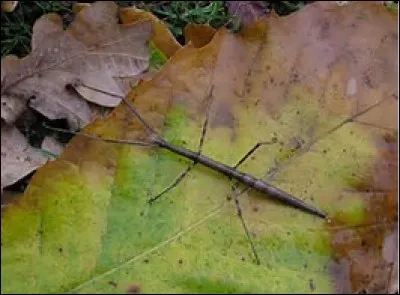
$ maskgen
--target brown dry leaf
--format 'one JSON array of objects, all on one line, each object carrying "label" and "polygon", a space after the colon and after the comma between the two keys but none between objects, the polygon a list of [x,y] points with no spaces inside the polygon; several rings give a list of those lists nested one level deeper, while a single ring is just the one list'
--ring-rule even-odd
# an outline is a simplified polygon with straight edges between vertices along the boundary
[{"label": "brown dry leaf", "polygon": [[1,129],[1,189],[14,183],[44,164],[48,159],[38,150],[30,146],[25,137],[14,127],[6,124],[2,124]]},{"label": "brown dry leaf", "polygon": [[153,26],[153,33],[152,40],[155,44],[159,50],[160,50],[169,58],[178,50],[182,47],[169,30],[166,24],[151,13],[134,7],[126,7],[120,9],[120,17],[123,24],[130,24],[138,21],[145,20],[150,20]]},{"label": "brown dry leaf", "polygon": [[1,189],[1,209],[2,209],[6,208],[13,205],[11,204],[16,201],[19,198],[23,196],[23,193],[13,191],[9,190],[5,190]]},{"label": "brown dry leaf", "polygon": [[1,96],[1,118],[7,123],[11,124],[17,120],[21,113],[25,110],[26,106],[26,105],[23,100],[19,100],[14,98],[14,97],[6,95]]},{"label": "brown dry leaf", "polygon": [[72,6],[72,11],[76,14],[80,12],[81,10],[91,6],[91,4],[89,3],[74,3]]},{"label": "brown dry leaf", "polygon": [[260,18],[266,15],[268,11],[265,1],[226,1],[226,5],[228,9],[229,14],[239,17],[242,22],[245,26],[252,24]]},{"label": "brown dry leaf", "polygon": [[48,151],[56,156],[62,155],[61,154],[64,148],[63,144],[54,138],[49,136],[46,136],[43,141],[41,145],[41,149],[43,149],[44,151]]},{"label": "brown dry leaf", "polygon": [[1,11],[7,12],[11,12],[14,11],[18,3],[18,1],[1,1]]},{"label": "brown dry leaf", "polygon": [[[119,16],[123,24],[130,24],[138,21],[145,20],[151,20],[153,27],[153,35],[152,40],[155,44],[159,50],[160,50],[169,58],[178,50],[182,47],[169,30],[166,24],[162,20],[158,19],[155,15],[150,12],[138,8],[134,7],[123,7],[119,9]],[[75,3],[73,6],[74,13],[77,13],[86,8],[92,4],[86,3]]]},{"label": "brown dry leaf", "polygon": [[382,255],[386,263],[390,266],[391,270],[391,275],[389,280],[389,284],[388,293],[391,294],[398,293],[399,287],[398,269],[399,265],[399,250],[398,245],[399,241],[398,226],[393,231],[386,235],[385,238],[382,251]]},{"label": "brown dry leaf", "polygon": [[[151,25],[149,21],[143,21],[130,25],[119,25],[117,16],[118,8],[113,2],[100,1],[94,4],[78,13],[75,19],[64,32],[60,16],[53,14],[44,15],[34,24],[32,39],[32,52],[27,56],[21,59],[10,58],[6,57],[2,62],[2,94],[17,100],[21,100],[51,119],[60,118],[67,118],[71,126],[86,125],[90,120],[90,110],[87,103],[65,86],[70,85],[75,86],[75,90],[88,100],[102,106],[113,107],[119,104],[120,99],[109,95],[99,93],[79,85],[84,84],[109,92],[122,95],[127,91],[119,84],[118,79],[128,77],[133,79],[148,68],[149,58],[147,43],[151,36]],[[5,115],[8,123],[12,123],[14,118],[20,114],[20,108],[12,108],[13,116]],[[12,104],[8,104],[7,109],[2,110],[2,114],[8,112]]]},{"label": "brown dry leaf", "polygon": [[185,27],[184,32],[185,40],[185,44],[187,44],[191,42],[195,48],[200,48],[204,46],[210,42],[214,36],[216,32],[216,30],[212,27],[206,24],[189,24]]}]

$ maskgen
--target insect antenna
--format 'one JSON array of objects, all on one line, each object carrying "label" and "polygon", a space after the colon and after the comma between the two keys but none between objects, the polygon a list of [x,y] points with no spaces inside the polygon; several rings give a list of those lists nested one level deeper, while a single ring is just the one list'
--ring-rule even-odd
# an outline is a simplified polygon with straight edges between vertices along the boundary
[{"label": "insect antenna", "polygon": [[135,145],[147,147],[156,147],[157,145],[155,144],[142,141],[133,140],[117,139],[103,138],[95,135],[82,132],[78,132],[65,129],[61,128],[52,127],[47,125],[44,123],[41,125],[47,129],[59,132],[67,133],[70,134],[79,135],[92,139],[105,142],[112,143]]}]

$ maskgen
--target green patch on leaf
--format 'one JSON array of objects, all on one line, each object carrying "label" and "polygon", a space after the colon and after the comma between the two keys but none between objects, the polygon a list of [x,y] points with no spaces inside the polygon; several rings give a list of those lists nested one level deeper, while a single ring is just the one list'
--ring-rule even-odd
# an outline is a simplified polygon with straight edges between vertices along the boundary
[{"label": "green patch on leaf", "polygon": [[176,282],[182,285],[187,291],[193,294],[208,294],[212,293],[221,294],[247,294],[251,293],[251,289],[249,290],[244,289],[244,286],[236,283],[233,281],[225,280],[222,278],[215,278],[211,279],[205,276],[203,277],[185,277]]},{"label": "green patch on leaf", "polygon": [[164,123],[164,131],[163,136],[170,142],[177,145],[181,145],[185,146],[185,142],[183,139],[183,130],[187,128],[189,123],[186,112],[183,106],[176,105],[168,113],[165,118]]},{"label": "green patch on leaf", "polygon": [[164,53],[156,47],[155,43],[152,41],[150,41],[149,44],[149,50],[151,55],[150,60],[150,67],[152,67],[156,69],[160,69],[167,61],[168,59]]}]

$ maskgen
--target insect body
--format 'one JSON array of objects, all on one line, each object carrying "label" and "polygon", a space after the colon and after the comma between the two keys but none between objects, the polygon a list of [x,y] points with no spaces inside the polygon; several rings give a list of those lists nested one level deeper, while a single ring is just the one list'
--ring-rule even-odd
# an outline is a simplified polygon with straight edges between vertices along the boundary
[{"label": "insect body", "polygon": [[260,192],[264,193],[285,203],[301,209],[305,211],[324,218],[328,215],[321,210],[314,207],[272,185],[267,183],[248,174],[238,171],[238,170],[216,161],[210,158],[182,147],[173,145],[158,137],[154,137],[153,142],[158,145],[158,146],[190,159],[196,163],[200,163],[229,177],[238,181]]}]

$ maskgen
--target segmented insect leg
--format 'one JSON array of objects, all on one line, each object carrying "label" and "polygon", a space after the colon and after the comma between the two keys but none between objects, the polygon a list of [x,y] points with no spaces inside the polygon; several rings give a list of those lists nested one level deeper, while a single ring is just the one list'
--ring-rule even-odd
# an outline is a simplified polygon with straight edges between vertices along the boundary
[{"label": "segmented insect leg", "polygon": [[237,191],[236,193],[236,187],[235,189],[233,185],[232,188],[232,195],[235,203],[236,211],[237,209],[237,214],[239,217],[241,221],[242,226],[245,232],[246,236],[251,248],[251,250],[253,254],[255,262],[258,266],[260,264],[260,260],[258,256],[257,252],[255,248],[254,242],[249,231],[246,223],[243,217],[242,211],[240,207]]},{"label": "segmented insect leg", "polygon": [[195,166],[196,162],[192,162],[174,181],[167,187],[155,196],[149,199],[148,202],[150,204],[154,203],[157,200],[163,195],[165,194],[178,185],[190,171],[194,166]]},{"label": "segmented insect leg", "polygon": [[[245,232],[247,239],[249,243],[254,257],[255,263],[259,265],[260,264],[260,260],[258,256],[257,252],[255,248],[254,242],[249,231],[246,223],[243,217],[243,214],[240,205],[238,196],[244,192],[242,191],[238,193],[237,189],[239,182],[235,182],[232,186],[232,193],[237,213],[241,221],[242,226]],[[275,138],[274,140],[270,141],[264,141],[256,143],[238,162],[238,163],[232,167],[236,169],[239,166],[252,154],[261,146],[269,144],[272,144],[276,142]]]},{"label": "segmented insect leg", "polygon": [[[278,139],[274,138],[270,141],[261,141],[256,143],[242,158],[238,161],[236,165],[233,166],[234,169],[236,169],[249,157],[260,147],[264,145],[273,144],[277,142],[277,140]],[[232,186],[236,189],[238,187],[239,183],[240,182],[235,182]],[[247,186],[242,192],[237,195],[240,195],[249,189]]]},{"label": "segmented insect leg", "polygon": [[260,147],[264,145],[276,143],[277,141],[277,139],[275,138],[271,141],[262,141],[257,143],[243,156],[233,168],[236,169],[252,154]]},{"label": "segmented insect leg", "polygon": [[[197,163],[198,162],[194,161],[167,187],[155,196],[149,199],[147,203],[152,204],[162,196],[178,185]],[[212,89],[211,89],[208,97],[208,101],[206,113],[206,117],[202,127],[202,133],[199,144],[197,153],[200,154],[202,150],[203,145],[206,132],[208,123],[209,115],[209,109],[211,101],[212,91]]]}]

